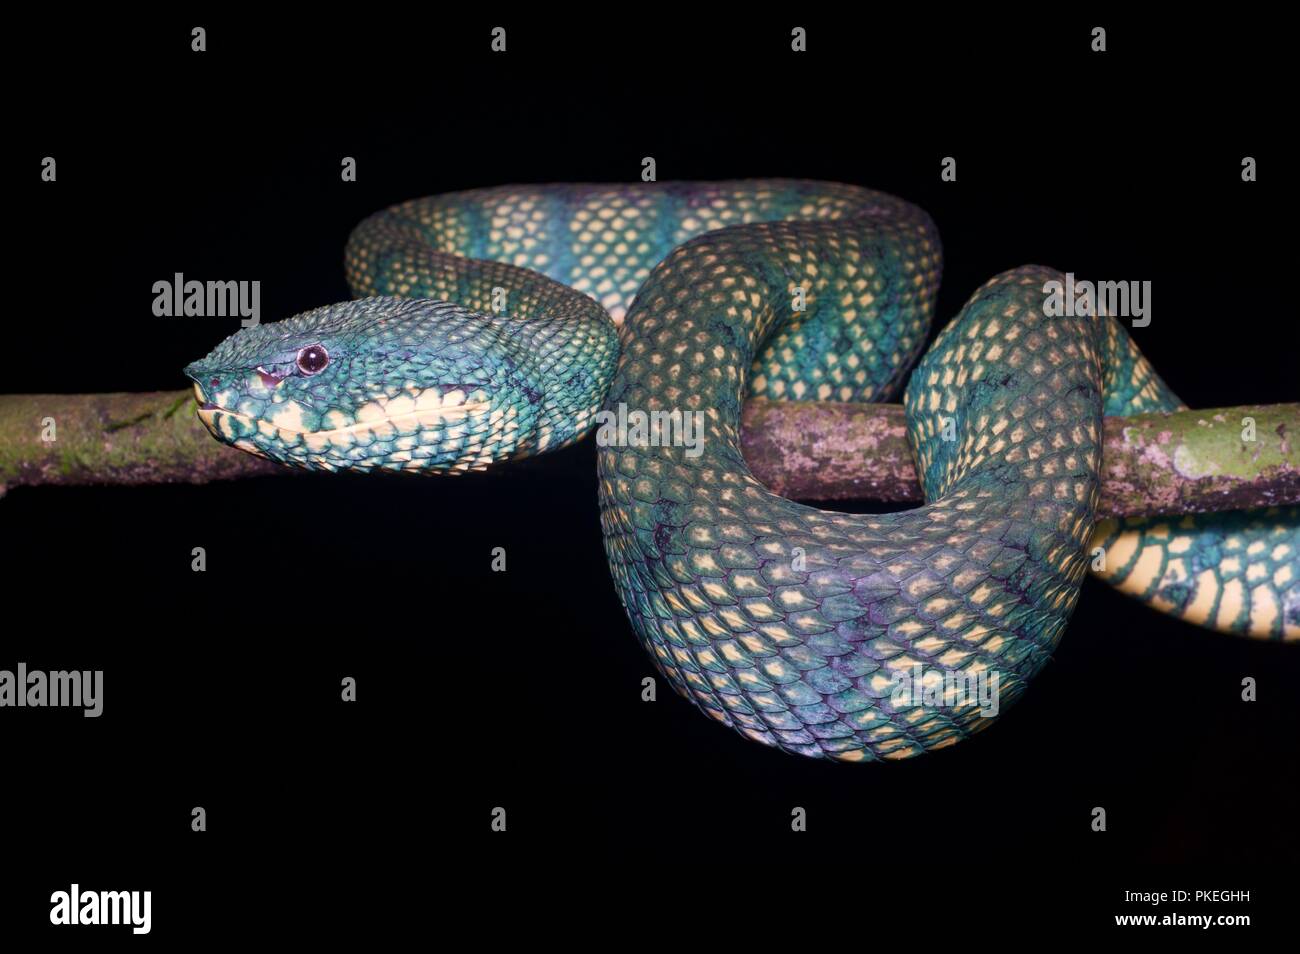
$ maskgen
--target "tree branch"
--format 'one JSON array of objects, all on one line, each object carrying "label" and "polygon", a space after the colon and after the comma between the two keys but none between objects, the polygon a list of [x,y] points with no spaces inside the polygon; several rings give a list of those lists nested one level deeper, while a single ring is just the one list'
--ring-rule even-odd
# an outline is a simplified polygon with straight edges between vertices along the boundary
[{"label": "tree branch", "polygon": [[[1300,403],[1106,417],[1104,424],[1103,481],[1099,512],[1106,517],[1225,511],[1300,502]],[[745,405],[742,420],[742,450],[755,475],[774,491],[801,500],[871,499],[894,502],[919,502],[922,496],[906,436],[902,406],[752,400]],[[1244,440],[1245,419],[1253,420],[1253,440]]]},{"label": "tree branch", "polygon": [[[16,486],[43,485],[195,483],[292,472],[214,441],[197,419],[191,392],[185,391],[80,395],[0,395],[0,491]],[[1228,510],[1300,502],[1300,403],[1153,414],[1105,420],[1102,515],[1146,515]],[[869,499],[890,502],[921,501],[901,406],[812,402],[777,402],[755,399],[745,404],[742,422],[742,449],[756,476],[775,492],[803,500]],[[1243,440],[1244,418],[1254,420],[1254,441]]]}]

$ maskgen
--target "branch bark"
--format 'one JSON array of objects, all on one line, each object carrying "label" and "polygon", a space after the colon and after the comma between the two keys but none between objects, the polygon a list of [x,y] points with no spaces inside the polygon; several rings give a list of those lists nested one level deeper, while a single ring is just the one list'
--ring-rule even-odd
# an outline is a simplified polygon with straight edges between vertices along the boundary
[{"label": "branch bark", "polygon": [[[293,472],[214,441],[196,418],[192,393],[184,391],[79,395],[0,395],[0,492],[13,486],[44,485],[195,483]],[[1300,403],[1153,414],[1105,419],[1102,515],[1115,516],[1221,511],[1300,502]],[[868,499],[902,503],[922,500],[900,406],[803,402],[772,402],[755,399],[744,405],[741,446],[756,476],[778,494],[806,500]],[[1243,439],[1244,418],[1254,420],[1254,441]]]},{"label": "branch bark", "polygon": [[[1098,511],[1105,516],[1130,516],[1223,511],[1300,502],[1300,403],[1161,413],[1105,418],[1102,492]],[[903,407],[895,405],[774,402],[754,400],[745,405],[742,421],[742,450],[755,475],[774,491],[801,500],[872,499],[893,502],[920,502],[922,495],[907,440]],[[1246,419],[1253,421],[1252,440],[1243,439]]]},{"label": "branch bark", "polygon": [[[285,469],[215,441],[198,420],[192,391],[135,393],[0,395],[0,488],[38,484],[77,485],[95,484],[142,485],[165,483],[196,483],[273,473]],[[53,440],[46,441],[53,426]]]}]

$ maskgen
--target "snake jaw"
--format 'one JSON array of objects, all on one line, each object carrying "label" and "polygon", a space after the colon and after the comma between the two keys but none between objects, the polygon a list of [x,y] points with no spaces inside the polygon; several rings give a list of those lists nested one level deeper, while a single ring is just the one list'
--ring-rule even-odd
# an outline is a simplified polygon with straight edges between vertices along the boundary
[{"label": "snake jaw", "polygon": [[206,401],[203,388],[195,382],[199,418],[216,439],[250,453],[291,466],[316,470],[348,469],[438,473],[459,473],[484,469],[497,458],[499,449],[515,438],[518,428],[515,411],[499,408],[488,390],[475,384],[420,388],[411,385],[390,396],[375,396],[358,407],[316,410],[306,401],[279,395],[264,401],[238,396],[231,403]]}]

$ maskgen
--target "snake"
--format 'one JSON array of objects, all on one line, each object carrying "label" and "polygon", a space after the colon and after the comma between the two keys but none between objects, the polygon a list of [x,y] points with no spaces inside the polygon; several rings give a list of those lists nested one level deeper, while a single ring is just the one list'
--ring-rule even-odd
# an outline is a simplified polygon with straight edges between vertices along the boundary
[{"label": "snake", "polygon": [[[705,714],[754,741],[797,755],[851,762],[903,759],[949,746],[987,727],[1022,694],[1056,649],[1089,570],[1157,610],[1207,628],[1272,640],[1300,638],[1300,508],[1099,521],[1102,417],[1182,408],[1115,315],[1057,316],[1045,310],[1046,286],[1062,274],[1044,266],[1013,267],[980,287],[926,349],[944,259],[936,225],[926,212],[903,199],[852,184],[760,178],[719,182],[517,185],[447,193],[394,205],[365,219],[351,232],[343,258],[354,299],[239,331],[189,367],[201,421],[219,441],[288,466],[315,471],[461,475],[568,446],[595,432],[600,522],[610,574],[633,631],[668,684]],[[895,400],[900,392],[925,503],[916,509],[874,514],[832,512],[781,497],[755,479],[740,452],[740,413],[746,398],[855,402]]]}]

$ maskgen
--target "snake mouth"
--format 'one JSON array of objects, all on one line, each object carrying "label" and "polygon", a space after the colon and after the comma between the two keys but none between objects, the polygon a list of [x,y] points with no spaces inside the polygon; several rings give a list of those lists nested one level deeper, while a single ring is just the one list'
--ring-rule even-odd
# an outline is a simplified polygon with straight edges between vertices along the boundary
[{"label": "snake mouth", "polygon": [[[206,422],[210,422],[217,413],[229,415],[247,423],[256,420],[251,417],[207,400],[200,396],[197,401],[199,417]],[[195,389],[196,394],[200,394],[197,385]]]},{"label": "snake mouth", "polygon": [[223,411],[229,413],[234,413],[209,400],[203,389],[197,381],[192,384],[192,389],[196,403],[200,412],[210,412]]},{"label": "snake mouth", "polygon": [[[331,439],[344,437],[389,426],[400,429],[414,425],[426,429],[446,424],[461,423],[468,415],[488,409],[491,402],[484,401],[443,408],[428,408],[358,420],[352,423],[329,429],[311,429],[275,424],[277,430],[293,436]],[[245,418],[255,423],[265,418]]]},{"label": "snake mouth", "polygon": [[[240,439],[262,438],[275,439],[288,446],[302,445],[318,453],[328,446],[349,446],[365,434],[384,435],[449,428],[462,424],[472,416],[491,412],[492,403],[480,389],[472,395],[477,400],[468,400],[465,390],[459,387],[443,392],[436,388],[368,402],[351,415],[332,410],[319,418],[304,414],[304,407],[296,402],[287,402],[266,414],[248,414],[208,401],[197,384],[194,391],[199,402],[198,416],[211,432],[227,442],[242,446]],[[326,425],[314,427],[317,422]]]},{"label": "snake mouth", "polygon": [[254,417],[226,408],[210,402],[205,402],[198,407],[198,417],[212,433],[224,439],[234,437],[234,433],[226,433],[224,428],[220,427],[220,419],[230,419],[250,429],[256,429],[258,420]]}]

